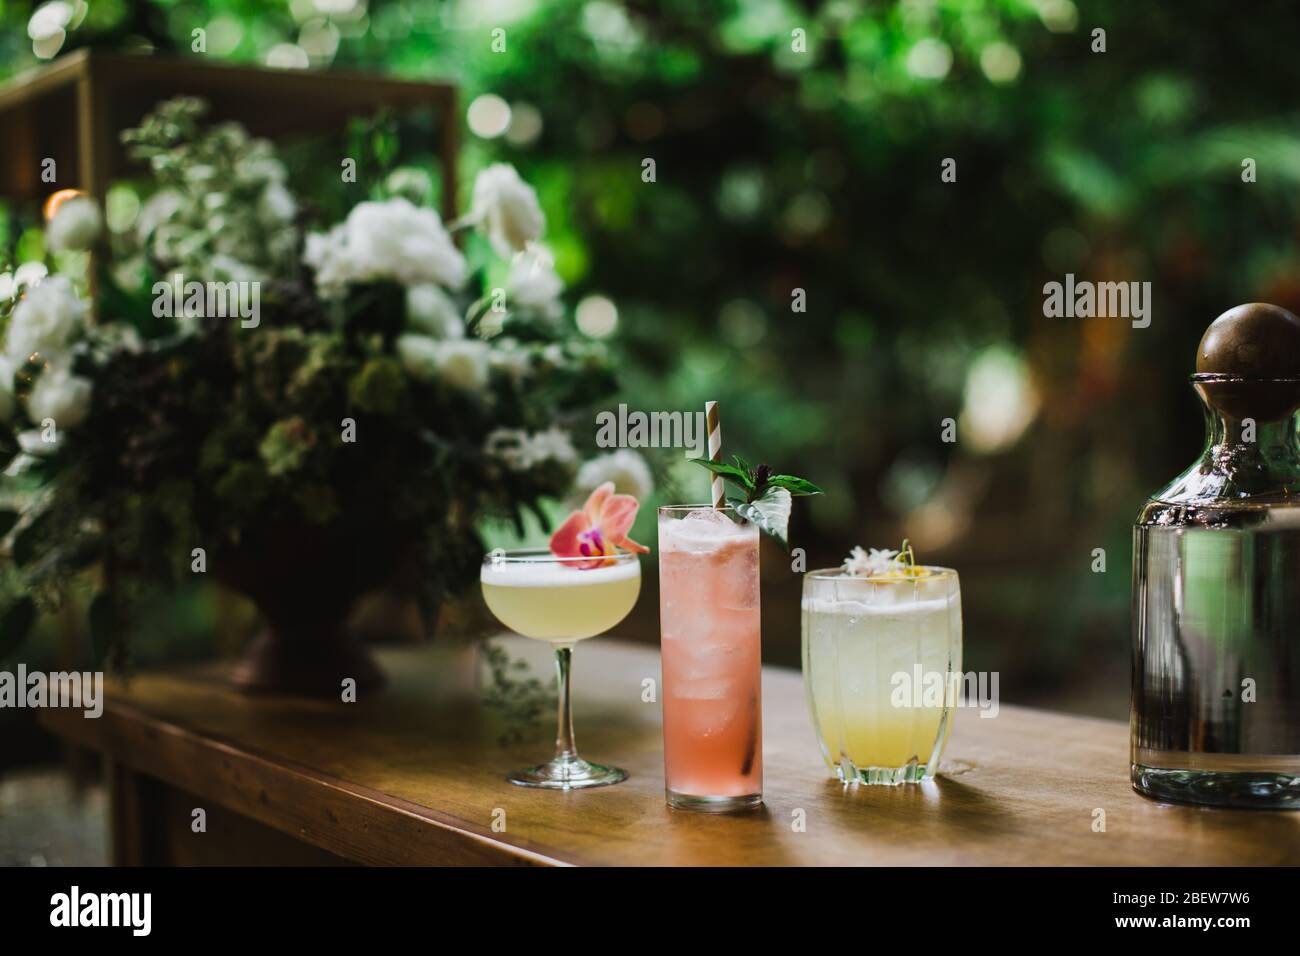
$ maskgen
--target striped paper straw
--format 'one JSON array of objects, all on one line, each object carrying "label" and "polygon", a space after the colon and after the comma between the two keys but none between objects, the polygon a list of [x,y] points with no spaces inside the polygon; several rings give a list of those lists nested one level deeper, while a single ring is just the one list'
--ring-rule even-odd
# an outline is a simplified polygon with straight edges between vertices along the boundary
[{"label": "striped paper straw", "polygon": [[[705,409],[708,438],[708,448],[711,462],[722,463],[720,420],[718,405],[717,401],[708,401]],[[726,507],[724,481],[722,477],[715,474],[712,479],[712,491],[713,507],[720,510]]]}]

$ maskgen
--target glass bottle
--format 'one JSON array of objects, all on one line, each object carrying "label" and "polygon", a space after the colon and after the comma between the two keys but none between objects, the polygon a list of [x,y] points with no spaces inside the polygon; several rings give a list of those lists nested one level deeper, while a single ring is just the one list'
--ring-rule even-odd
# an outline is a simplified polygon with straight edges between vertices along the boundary
[{"label": "glass bottle", "polygon": [[1192,385],[1204,406],[1207,440],[1200,459],[1144,505],[1134,528],[1133,669],[1131,716],[1131,780],[1136,791],[1160,799],[1223,806],[1300,808],[1300,447],[1297,411],[1300,407],[1300,319],[1278,307],[1255,303],[1234,308],[1212,322],[1201,341]]}]

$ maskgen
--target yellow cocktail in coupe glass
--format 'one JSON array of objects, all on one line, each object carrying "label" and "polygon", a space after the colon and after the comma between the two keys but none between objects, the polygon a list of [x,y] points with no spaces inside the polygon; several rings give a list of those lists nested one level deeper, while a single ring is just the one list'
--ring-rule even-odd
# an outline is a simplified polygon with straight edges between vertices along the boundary
[{"label": "yellow cocktail in coupe glass", "polygon": [[962,632],[959,579],[955,570],[920,566],[901,572],[868,577],[850,574],[839,568],[808,572],[804,578],[802,613],[803,668],[806,693],[819,743],[828,766],[846,783],[899,784],[932,778],[949,734],[961,670]]},{"label": "yellow cocktail in coupe glass", "polygon": [[559,557],[544,549],[496,550],[486,556],[481,567],[481,585],[486,605],[503,625],[526,637],[550,642],[555,651],[559,698],[555,757],[545,764],[512,773],[507,778],[516,785],[566,790],[609,785],[626,779],[626,771],[591,763],[578,756],[573,733],[569,681],[572,650],[576,642],[606,632],[627,617],[640,592],[640,563],[635,553],[619,552],[594,561],[587,557]]}]

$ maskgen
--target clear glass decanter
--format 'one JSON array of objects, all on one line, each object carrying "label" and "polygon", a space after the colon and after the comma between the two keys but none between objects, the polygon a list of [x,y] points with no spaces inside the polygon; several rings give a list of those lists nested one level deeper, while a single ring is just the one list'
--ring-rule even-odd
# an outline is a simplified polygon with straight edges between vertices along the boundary
[{"label": "clear glass decanter", "polygon": [[1211,805],[1300,809],[1300,438],[1300,319],[1278,307],[1258,303],[1240,306],[1215,319],[1202,338],[1192,385],[1204,406],[1208,440],[1199,460],[1146,503],[1134,528],[1133,669],[1131,716],[1131,773],[1134,789],[1154,798]]}]

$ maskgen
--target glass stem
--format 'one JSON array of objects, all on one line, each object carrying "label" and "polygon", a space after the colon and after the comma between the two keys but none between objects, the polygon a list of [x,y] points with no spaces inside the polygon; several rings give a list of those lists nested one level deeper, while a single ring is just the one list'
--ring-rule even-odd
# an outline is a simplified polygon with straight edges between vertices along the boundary
[{"label": "glass stem", "polygon": [[570,677],[572,644],[556,645],[555,651],[558,691],[557,714],[556,761],[568,761],[577,759],[577,754],[573,730],[570,685]]}]

